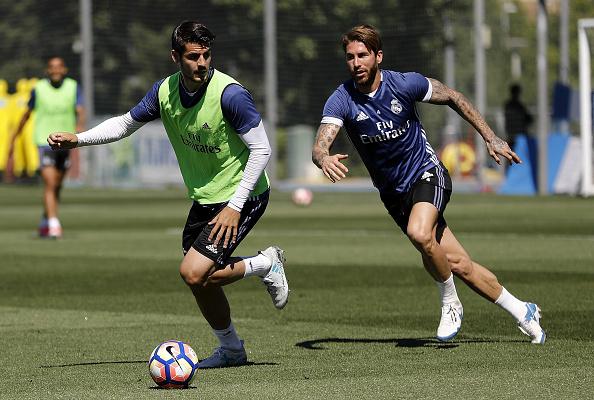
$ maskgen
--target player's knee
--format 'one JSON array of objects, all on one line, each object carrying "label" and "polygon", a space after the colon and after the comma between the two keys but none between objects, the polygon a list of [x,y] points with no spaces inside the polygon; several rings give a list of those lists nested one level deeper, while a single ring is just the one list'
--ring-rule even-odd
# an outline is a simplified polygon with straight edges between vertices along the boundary
[{"label": "player's knee", "polygon": [[426,254],[431,254],[433,250],[433,246],[437,244],[434,239],[431,231],[413,227],[407,227],[407,235],[409,239],[415,246],[418,249]]},{"label": "player's knee", "polygon": [[181,277],[188,286],[201,286],[205,284],[207,277],[203,272],[189,263],[182,261],[179,272]]},{"label": "player's knee", "polygon": [[48,191],[54,193],[58,193],[61,189],[61,184],[57,183],[59,182],[52,181],[50,181],[46,183],[45,188]]}]

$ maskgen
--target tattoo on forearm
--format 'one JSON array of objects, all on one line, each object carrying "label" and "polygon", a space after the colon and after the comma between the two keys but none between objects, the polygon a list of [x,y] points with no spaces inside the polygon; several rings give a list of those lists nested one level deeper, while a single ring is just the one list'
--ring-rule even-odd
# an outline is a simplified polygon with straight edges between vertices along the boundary
[{"label": "tattoo on forearm", "polygon": [[[494,133],[480,113],[465,96],[461,93],[451,89],[439,82],[437,84],[439,93],[441,93],[441,96],[438,94],[435,104],[447,104],[476,129],[487,142],[491,141],[493,137],[496,137]],[[449,92],[447,95],[443,94],[447,91]]]},{"label": "tattoo on forearm", "polygon": [[455,102],[458,108],[457,112],[464,118],[482,135],[485,140],[491,140],[491,138],[495,136],[494,133],[480,113],[470,102],[464,95],[459,93]]},{"label": "tattoo on forearm", "polygon": [[329,155],[329,151],[331,146],[335,139],[341,127],[333,124],[322,124],[318,130],[318,132],[314,146],[312,152],[312,161],[319,167],[321,167],[321,162],[325,156]]},{"label": "tattoo on forearm", "polygon": [[429,103],[443,105],[447,105],[459,114],[463,118],[472,125],[483,138],[491,155],[500,154],[506,155],[510,150],[508,144],[502,139],[497,136],[493,131],[479,111],[463,94],[450,88],[436,79],[428,78],[432,86],[432,94]]}]

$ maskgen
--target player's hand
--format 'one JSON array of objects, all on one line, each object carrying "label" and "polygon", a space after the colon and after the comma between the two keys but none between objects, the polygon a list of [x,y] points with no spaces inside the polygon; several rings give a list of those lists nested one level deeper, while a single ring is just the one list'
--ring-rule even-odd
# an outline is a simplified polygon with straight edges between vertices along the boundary
[{"label": "player's hand", "polygon": [[322,171],[329,180],[333,182],[337,182],[346,177],[346,173],[348,173],[348,168],[340,161],[348,158],[348,155],[343,154],[327,155],[322,159],[321,166]]},{"label": "player's hand", "polygon": [[499,164],[502,164],[498,154],[504,157],[509,160],[510,164],[517,163],[523,163],[519,157],[516,153],[512,151],[507,142],[496,136],[490,141],[486,143],[488,151],[491,157]]},{"label": "player's hand", "polygon": [[239,212],[227,206],[222,211],[209,222],[209,225],[214,225],[208,238],[209,241],[214,241],[215,246],[218,246],[219,242],[223,239],[223,248],[227,248],[228,245],[236,242],[238,227],[240,216]]},{"label": "player's hand", "polygon": [[64,149],[71,149],[77,147],[78,139],[77,135],[71,133],[63,132],[56,132],[49,135],[47,141],[51,148],[55,150]]}]

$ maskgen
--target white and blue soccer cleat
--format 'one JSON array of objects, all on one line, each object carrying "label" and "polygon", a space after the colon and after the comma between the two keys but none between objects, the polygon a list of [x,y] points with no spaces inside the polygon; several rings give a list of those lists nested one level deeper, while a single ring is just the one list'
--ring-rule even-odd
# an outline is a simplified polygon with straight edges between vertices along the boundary
[{"label": "white and blue soccer cleat", "polygon": [[212,355],[198,363],[197,368],[221,368],[244,365],[247,363],[247,355],[243,345],[243,341],[241,341],[242,347],[238,350],[232,350],[221,347],[217,347],[214,351]]},{"label": "white and blue soccer cleat", "polygon": [[463,316],[463,309],[462,305],[458,300],[457,302],[442,305],[441,317],[436,336],[437,340],[444,342],[453,339],[458,333],[461,327]]},{"label": "white and blue soccer cleat", "polygon": [[284,270],[284,264],[286,260],[283,252],[285,251],[276,246],[272,246],[260,252],[263,255],[271,260],[271,267],[268,273],[262,278],[262,282],[266,285],[267,290],[271,297],[274,305],[278,309],[282,309],[286,304],[288,300],[289,290],[288,284]]},{"label": "white and blue soccer cleat", "polygon": [[541,328],[540,323],[540,309],[537,304],[527,302],[526,305],[527,311],[524,319],[518,322],[518,327],[523,333],[527,335],[532,339],[530,343],[537,344],[544,344],[546,339],[546,335],[545,331]]}]

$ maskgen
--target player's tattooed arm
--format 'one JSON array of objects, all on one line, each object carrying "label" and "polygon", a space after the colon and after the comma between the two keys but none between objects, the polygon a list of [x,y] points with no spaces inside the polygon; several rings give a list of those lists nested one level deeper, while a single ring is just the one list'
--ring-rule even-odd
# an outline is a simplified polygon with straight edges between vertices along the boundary
[{"label": "player's tattooed arm", "polygon": [[322,166],[322,161],[324,157],[329,156],[329,151],[340,129],[339,125],[323,123],[319,127],[313,149],[312,154],[312,160],[320,169]]},{"label": "player's tattooed arm", "polygon": [[340,160],[347,159],[349,155],[341,154],[330,155],[329,151],[340,129],[339,125],[324,123],[319,127],[314,145],[312,151],[312,160],[316,166],[321,169],[327,178],[333,182],[337,182],[346,176],[348,169]]},{"label": "player's tattooed arm", "polygon": [[432,86],[432,96],[428,102],[432,104],[447,105],[458,113],[462,117],[472,125],[483,138],[486,144],[489,154],[499,165],[501,161],[498,155],[505,157],[512,163],[521,163],[521,160],[516,153],[511,150],[507,142],[495,135],[495,134],[480,113],[463,94],[449,87],[436,79],[428,78]]}]

